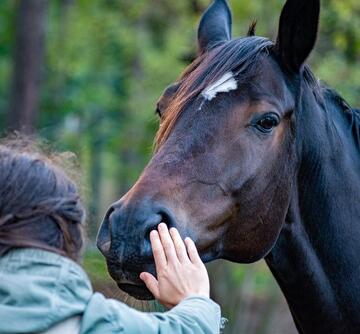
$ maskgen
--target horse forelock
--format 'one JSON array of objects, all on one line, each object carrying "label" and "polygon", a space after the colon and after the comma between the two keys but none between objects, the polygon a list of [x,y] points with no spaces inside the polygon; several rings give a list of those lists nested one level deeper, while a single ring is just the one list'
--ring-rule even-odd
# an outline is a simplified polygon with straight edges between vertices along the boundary
[{"label": "horse forelock", "polygon": [[204,99],[204,95],[200,94],[209,87],[214,84],[228,73],[232,73],[233,77],[239,84],[246,81],[253,74],[260,55],[270,51],[274,44],[271,40],[262,37],[252,36],[251,37],[239,38],[222,44],[197,58],[194,62],[187,67],[179,79],[180,86],[165,112],[160,127],[156,136],[155,144],[156,150],[165,142],[179,117],[189,104],[195,101],[199,97]]}]

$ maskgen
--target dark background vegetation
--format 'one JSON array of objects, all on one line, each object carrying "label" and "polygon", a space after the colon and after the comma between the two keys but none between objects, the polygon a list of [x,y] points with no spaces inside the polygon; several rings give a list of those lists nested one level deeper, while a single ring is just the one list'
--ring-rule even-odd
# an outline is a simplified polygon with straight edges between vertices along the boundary
[{"label": "dark background vegetation", "polygon": [[[127,303],[136,303],[119,293],[109,280],[102,259],[93,248],[94,236],[107,206],[126,192],[139,175],[152,153],[152,141],[159,122],[154,114],[156,100],[166,86],[175,81],[196,51],[196,28],[200,13],[210,4],[208,0],[0,0],[0,122],[2,131],[21,130],[46,139],[59,150],[68,150],[76,153],[80,162],[87,206],[89,210],[89,249],[85,258],[85,265],[96,287],[108,295],[127,299]],[[230,320],[226,333],[271,333],[280,334],[294,333],[294,328],[283,298],[264,263],[248,266],[219,262],[210,266],[214,296],[223,306],[224,313]],[[356,0],[322,0],[321,30],[316,50],[309,61],[317,76],[335,88],[354,106],[360,107],[360,2]],[[229,0],[234,16],[234,35],[244,35],[250,22],[258,18],[257,34],[275,38],[280,11],[284,0]],[[147,304],[137,303],[137,307],[149,310]]]}]

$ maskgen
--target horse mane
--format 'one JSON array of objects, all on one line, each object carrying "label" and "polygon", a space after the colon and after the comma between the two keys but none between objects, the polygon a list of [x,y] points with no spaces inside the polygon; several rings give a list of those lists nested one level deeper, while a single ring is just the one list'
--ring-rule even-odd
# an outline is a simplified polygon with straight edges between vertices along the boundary
[{"label": "horse mane", "polygon": [[339,110],[345,115],[346,120],[347,120],[354,140],[357,145],[358,149],[360,149],[360,110],[352,108],[348,102],[335,90],[326,86],[322,86],[322,89],[325,100],[333,104]]},{"label": "horse mane", "polygon": [[318,104],[323,107],[324,110],[328,110],[330,106],[335,107],[336,110],[343,113],[349,125],[349,129],[351,129],[351,132],[357,146],[360,150],[360,110],[352,108],[348,102],[335,90],[319,80],[315,76],[308,65],[304,65],[303,76],[305,83],[309,88],[313,94]]},{"label": "horse mane", "polygon": [[247,36],[250,37],[255,36],[256,32],[257,20],[253,20],[248,29]]}]

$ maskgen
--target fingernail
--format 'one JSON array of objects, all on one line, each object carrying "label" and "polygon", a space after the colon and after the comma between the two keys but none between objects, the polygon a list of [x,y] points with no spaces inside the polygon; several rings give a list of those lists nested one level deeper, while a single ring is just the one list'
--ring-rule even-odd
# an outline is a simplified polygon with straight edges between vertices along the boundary
[{"label": "fingernail", "polygon": [[167,225],[164,223],[160,223],[158,227],[160,229],[167,229]]}]

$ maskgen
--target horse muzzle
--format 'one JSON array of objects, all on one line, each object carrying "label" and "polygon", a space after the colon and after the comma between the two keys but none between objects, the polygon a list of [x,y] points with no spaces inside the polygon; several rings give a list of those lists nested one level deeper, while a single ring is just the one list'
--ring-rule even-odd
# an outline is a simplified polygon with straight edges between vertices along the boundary
[{"label": "horse muzzle", "polygon": [[156,275],[150,240],[150,232],[156,228],[160,222],[165,222],[169,228],[175,226],[175,219],[170,210],[166,208],[162,205],[147,201],[143,201],[134,205],[125,205],[124,201],[120,200],[109,208],[101,225],[97,239],[97,246],[106,259],[109,273],[121,290],[138,299],[146,300],[153,299],[153,296],[140,279],[139,276],[141,272],[146,271]]}]

